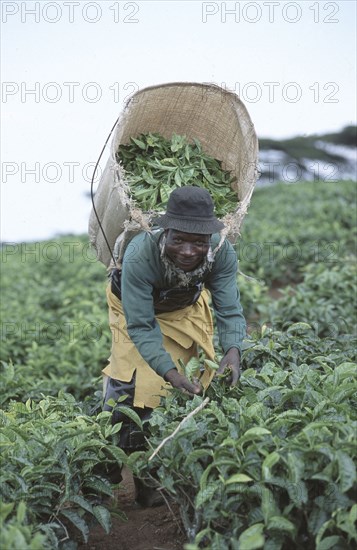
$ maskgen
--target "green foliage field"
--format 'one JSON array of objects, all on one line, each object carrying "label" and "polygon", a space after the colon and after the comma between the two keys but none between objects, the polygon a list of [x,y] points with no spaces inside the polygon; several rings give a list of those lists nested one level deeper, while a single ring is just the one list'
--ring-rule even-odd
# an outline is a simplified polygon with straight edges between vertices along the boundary
[{"label": "green foliage field", "polygon": [[300,282],[303,278],[302,268],[310,263],[318,263],[327,266],[340,265],[347,255],[356,253],[356,221],[357,187],[354,181],[336,183],[312,182],[296,185],[278,184],[273,187],[267,187],[254,192],[249,210],[243,225],[241,237],[236,246],[242,272],[263,280],[269,285],[273,283],[283,284]]},{"label": "green foliage field", "polygon": [[[337,184],[313,183],[282,185],[256,190],[236,248],[240,258],[238,282],[250,332],[244,343],[243,372],[239,385],[233,390],[217,379],[208,391],[209,403],[148,463],[148,452],[132,455],[128,461],[137,474],[154,481],[153,470],[157,469],[161,486],[179,503],[187,538],[187,550],[214,549],[350,549],[357,543],[355,494],[356,402],[355,361],[356,341],[355,182],[341,182]],[[1,405],[0,546],[9,550],[74,549],[79,538],[87,540],[91,526],[100,524],[107,532],[110,528],[110,515],[103,499],[113,494],[107,471],[119,467],[129,459],[116,447],[119,426],[111,427],[110,413],[101,413],[101,370],[107,363],[111,344],[105,293],[107,272],[88,249],[86,237],[67,236],[40,243],[2,245]],[[150,453],[205,396],[189,399],[175,392],[151,417]],[[268,289],[284,286],[281,300],[272,300]]]},{"label": "green foliage field", "polygon": [[[187,550],[230,548],[235,549],[341,548],[348,549],[356,539],[354,522],[357,518],[357,507],[354,503],[356,470],[352,457],[355,450],[357,425],[353,418],[356,405],[354,376],[355,365],[324,356],[312,357],[310,353],[290,353],[288,338],[267,330],[265,352],[253,345],[249,350],[250,360],[257,354],[264,363],[262,369],[249,368],[243,374],[239,387],[233,390],[222,389],[222,383],[215,382],[207,393],[212,401],[196,416],[191,418],[171,441],[164,446],[148,467],[146,454],[138,453],[130,457],[131,465],[153,482],[153,470],[162,485],[180,504],[182,518],[190,544],[186,545]],[[177,427],[178,423],[200,403],[202,399],[185,400],[176,394],[162,409],[156,410],[151,422],[151,444],[154,448]],[[271,352],[271,344],[288,358],[284,371]],[[291,325],[291,340],[311,329]]]}]

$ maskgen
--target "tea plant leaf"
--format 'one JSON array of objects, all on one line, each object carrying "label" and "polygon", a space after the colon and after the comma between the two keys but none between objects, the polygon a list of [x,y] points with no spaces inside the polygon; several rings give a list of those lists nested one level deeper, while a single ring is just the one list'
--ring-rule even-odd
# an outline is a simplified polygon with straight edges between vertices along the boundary
[{"label": "tea plant leaf", "polygon": [[24,501],[20,501],[18,505],[16,517],[18,522],[22,523],[24,521],[26,513],[26,505]]},{"label": "tea plant leaf", "polygon": [[264,480],[268,480],[272,477],[271,470],[272,469],[274,465],[278,463],[280,459],[280,455],[275,451],[266,456],[262,464],[262,477]]},{"label": "tea plant leaf", "polygon": [[71,510],[67,509],[62,509],[61,512],[61,516],[63,516],[69,520],[82,534],[83,538],[86,543],[88,542],[89,530],[89,528],[87,524],[83,518],[81,517],[75,512]]},{"label": "tea plant leaf", "polygon": [[188,362],[185,367],[185,375],[188,379],[188,380],[192,381],[192,379],[197,373],[200,367],[200,362],[198,358],[194,357],[192,357]]},{"label": "tea plant leaf", "polygon": [[81,455],[79,454],[83,451],[93,450],[91,449],[95,448],[97,449],[103,447],[104,443],[103,441],[97,441],[93,440],[95,441],[86,441],[76,447],[75,451],[75,455]]},{"label": "tea plant leaf", "polygon": [[272,533],[269,533],[269,537],[265,542],[264,546],[264,550],[280,550],[283,548],[284,536],[282,533],[278,533],[273,531]]},{"label": "tea plant leaf", "polygon": [[126,453],[119,447],[117,447],[113,445],[109,445],[104,448],[105,453],[111,455],[118,463],[123,464],[126,462],[127,458]]},{"label": "tea plant leaf", "polygon": [[320,528],[317,535],[315,540],[316,548],[319,548],[319,544],[320,546],[322,539],[323,541],[323,536],[327,529],[335,527],[334,526],[334,521],[331,519],[330,519],[324,523]]},{"label": "tea plant leaf", "polygon": [[263,547],[265,542],[265,538],[263,534],[264,524],[259,523],[250,527],[243,532],[239,537],[239,546],[240,550],[255,550]]},{"label": "tea plant leaf", "polygon": [[195,463],[200,459],[202,458],[207,460],[208,458],[212,456],[212,450],[208,449],[197,449],[193,451],[187,456],[187,457],[185,461],[185,466],[189,466],[190,464]]},{"label": "tea plant leaf", "polygon": [[226,486],[227,485],[235,483],[246,483],[254,481],[253,479],[245,474],[241,473],[237,473],[239,474],[235,474],[225,481]]},{"label": "tea plant leaf", "polygon": [[256,418],[261,419],[263,415],[264,405],[265,404],[258,402],[260,403],[254,403],[248,407],[246,408],[246,412],[249,417],[252,418]]},{"label": "tea plant leaf", "polygon": [[300,455],[296,452],[290,452],[287,456],[287,463],[289,468],[290,478],[294,483],[298,483],[303,477],[305,466],[304,461],[300,457]]},{"label": "tea plant leaf", "polygon": [[174,180],[177,187],[181,187],[182,180],[181,179],[180,171],[178,170],[175,171]]},{"label": "tea plant leaf", "polygon": [[163,183],[160,187],[160,196],[161,200],[163,203],[167,203],[168,200],[172,190],[170,186],[170,185]]},{"label": "tea plant leaf", "polygon": [[336,370],[340,378],[340,380],[343,380],[348,377],[354,378],[356,376],[357,370],[357,363],[350,362],[346,362],[339,365],[337,366],[335,370]]},{"label": "tea plant leaf", "polygon": [[338,451],[336,453],[339,469],[339,476],[341,491],[345,492],[352,488],[356,481],[356,468],[354,463],[351,457],[342,451]]},{"label": "tea plant leaf", "polygon": [[122,413],[133,421],[141,430],[143,429],[142,422],[138,414],[132,409],[126,406],[120,405],[121,406],[117,409]]},{"label": "tea plant leaf", "polygon": [[[103,411],[97,415],[96,419],[99,421],[103,419],[111,419],[112,415],[113,414],[109,411]],[[113,407],[116,405],[116,401],[113,399],[109,399],[106,403],[108,406]]]},{"label": "tea plant leaf", "polygon": [[110,513],[105,507],[98,505],[93,507],[93,513],[97,520],[106,532],[107,534],[110,532],[111,524],[111,518]]},{"label": "tea plant leaf", "polygon": [[101,479],[97,478],[93,478],[93,479],[86,480],[84,487],[88,489],[91,489],[100,494],[102,493],[108,496],[112,497],[112,491],[111,487],[109,483]]},{"label": "tea plant leaf", "polygon": [[198,509],[202,507],[204,503],[208,501],[213,500],[212,499],[216,493],[221,491],[222,484],[220,482],[216,481],[214,482],[210,482],[203,488],[198,491],[195,501],[195,507]]},{"label": "tea plant leaf", "polygon": [[122,423],[118,423],[112,426],[106,426],[104,429],[104,435],[106,439],[110,437],[110,436],[120,432],[120,431],[122,427]]},{"label": "tea plant leaf", "polygon": [[206,364],[213,370],[217,370],[219,368],[219,364],[218,364],[215,362],[208,359],[206,359],[204,360],[205,364]]},{"label": "tea plant leaf", "polygon": [[93,513],[93,509],[92,504],[83,497],[80,495],[72,495],[67,501],[72,502],[78,505],[85,510],[90,513]]},{"label": "tea plant leaf", "polygon": [[351,508],[351,509],[349,513],[349,521],[353,524],[357,522],[357,504],[354,504]]},{"label": "tea plant leaf", "polygon": [[346,533],[350,541],[357,543],[357,535],[356,520],[354,520],[357,514],[351,514],[351,510],[349,513],[344,509],[339,509],[334,512],[333,515],[337,527],[343,534]]},{"label": "tea plant leaf", "polygon": [[200,481],[200,488],[201,490],[205,488],[207,484],[208,477],[211,472],[211,471],[214,466],[214,464],[210,464],[205,470],[202,475]]},{"label": "tea plant leaf", "polygon": [[302,480],[297,482],[287,482],[286,485],[290,500],[299,508],[303,508],[301,507],[308,502],[308,494],[305,483]]},{"label": "tea plant leaf", "polygon": [[6,503],[1,500],[0,501],[0,517],[1,521],[5,521],[7,518],[9,514],[11,514],[15,504],[14,502],[10,503]]},{"label": "tea plant leaf", "polygon": [[268,430],[268,429],[261,427],[254,427],[247,430],[244,435],[262,436],[265,435],[271,435],[271,431]]},{"label": "tea plant leaf", "polygon": [[269,519],[273,516],[278,516],[280,511],[272,491],[266,487],[261,487],[261,508],[264,519],[265,524],[267,524]]},{"label": "tea plant leaf", "polygon": [[228,421],[226,416],[215,403],[211,403],[211,405],[210,409],[213,414],[218,421],[218,423],[220,427],[229,425],[228,424]]},{"label": "tea plant leaf", "polygon": [[343,540],[338,536],[330,536],[321,540],[316,547],[316,550],[327,550],[339,548],[341,543],[343,544]]},{"label": "tea plant leaf", "polygon": [[146,150],[146,146],[144,142],[138,139],[131,137],[130,140],[142,150]]},{"label": "tea plant leaf", "polygon": [[272,530],[285,531],[291,534],[294,534],[295,530],[296,530],[294,524],[286,518],[282,516],[272,516],[274,517],[270,517],[268,523],[267,528]]},{"label": "tea plant leaf", "polygon": [[289,326],[287,330],[288,333],[295,332],[302,332],[310,330],[312,330],[312,327],[307,323],[301,322],[297,322],[299,323],[295,323]]}]

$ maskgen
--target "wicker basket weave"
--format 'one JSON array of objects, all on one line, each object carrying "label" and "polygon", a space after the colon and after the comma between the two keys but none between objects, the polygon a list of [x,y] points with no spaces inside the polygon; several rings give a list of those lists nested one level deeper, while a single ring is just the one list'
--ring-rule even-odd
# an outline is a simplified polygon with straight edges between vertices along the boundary
[{"label": "wicker basket weave", "polygon": [[[127,185],[121,168],[116,161],[116,153],[120,144],[128,144],[131,137],[135,137],[142,133],[153,132],[160,134],[170,140],[173,133],[186,136],[189,141],[197,138],[207,154],[222,161],[223,168],[232,172],[235,177],[232,187],[237,193],[237,208],[235,212],[226,216],[222,220],[226,226],[224,233],[231,241],[235,241],[239,235],[241,225],[245,216],[257,178],[258,143],[254,127],[246,108],[236,94],[212,84],[178,82],[159,85],[143,89],[134,94],[126,104],[116,126],[111,145],[111,154],[101,178],[95,197],[95,207],[110,246],[112,250],[119,235],[126,231],[150,228],[150,216],[135,209],[129,198]],[[106,243],[93,209],[89,221],[89,239],[96,251],[98,259],[107,266],[110,264],[111,254]]]}]

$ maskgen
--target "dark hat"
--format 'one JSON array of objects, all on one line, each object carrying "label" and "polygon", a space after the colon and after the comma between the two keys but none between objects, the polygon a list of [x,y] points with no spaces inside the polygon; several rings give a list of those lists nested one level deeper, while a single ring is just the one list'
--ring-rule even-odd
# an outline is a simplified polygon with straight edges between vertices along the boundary
[{"label": "dark hat", "polygon": [[167,205],[167,209],[165,214],[153,220],[158,225],[166,229],[172,229],[188,233],[203,234],[212,234],[219,231],[226,226],[214,216],[214,205],[210,194],[206,189],[195,186],[185,186],[177,189],[171,192]]}]

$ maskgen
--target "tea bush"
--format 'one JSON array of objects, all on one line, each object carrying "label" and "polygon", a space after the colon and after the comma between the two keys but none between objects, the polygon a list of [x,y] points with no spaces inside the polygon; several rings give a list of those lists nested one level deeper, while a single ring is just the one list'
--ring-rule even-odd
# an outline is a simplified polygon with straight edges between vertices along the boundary
[{"label": "tea bush", "polygon": [[45,533],[47,542],[49,548],[57,548],[61,542],[75,538],[74,527],[87,540],[89,532],[89,525],[96,520],[108,533],[111,524],[109,511],[101,503],[102,497],[111,497],[113,493],[111,484],[105,475],[105,469],[110,465],[120,468],[126,460],[125,453],[110,440],[120,431],[120,424],[112,427],[110,413],[101,413],[94,418],[84,414],[81,406],[71,395],[61,392],[57,397],[45,396],[37,403],[29,399],[24,403],[11,401],[7,411],[2,413],[0,421],[1,429],[1,455],[0,496],[4,502],[10,519],[10,524],[5,527],[11,531],[11,526],[20,529],[18,522],[14,524],[13,511],[26,502],[26,516],[30,524],[37,525],[36,530]]},{"label": "tea bush", "polygon": [[[12,397],[23,401],[29,398],[36,398],[41,393],[55,395],[61,390],[72,393],[78,400],[93,393],[93,387],[99,388],[100,371],[107,363],[111,338],[107,320],[107,309],[105,293],[106,277],[105,269],[88,250],[87,240],[83,237],[69,237],[36,243],[23,243],[16,245],[3,245],[1,252],[3,260],[1,313],[3,318],[1,334],[1,360],[8,365],[12,363],[16,374],[16,381],[6,378],[6,397],[3,402]],[[17,383],[20,376],[21,384]]]},{"label": "tea bush", "polygon": [[10,520],[6,522],[7,519],[14,509],[14,503],[5,504],[0,499],[0,547],[4,549],[38,550],[42,550],[47,547],[46,540],[46,536],[38,531],[36,532],[37,527],[29,524],[26,520],[26,506],[23,501],[20,501],[16,510],[16,515]]},{"label": "tea bush", "polygon": [[292,322],[306,322],[314,326],[318,336],[331,336],[336,340],[350,334],[356,336],[357,316],[355,287],[357,271],[355,256],[341,257],[341,261],[338,265],[310,264],[301,269],[305,279],[295,287],[286,287],[283,292],[283,297],[275,302],[271,302],[267,308],[269,319],[276,328],[284,328]]},{"label": "tea bush", "polygon": [[242,234],[236,245],[237,253],[240,260],[240,267],[243,272],[263,280],[270,286],[273,281],[283,284],[300,282],[303,277],[300,269],[311,262],[329,265],[341,265],[341,259],[349,253],[356,254],[356,225],[355,221],[356,185],[354,181],[330,183],[321,182],[307,182],[289,185],[283,184],[257,189],[254,193],[242,230]]},{"label": "tea bush", "polygon": [[[1,413],[1,456],[0,493],[6,513],[5,533],[9,541],[25,539],[30,548],[36,548],[37,541],[42,539],[40,532],[45,536],[45,548],[65,548],[65,543],[80,534],[87,540],[89,532],[89,525],[98,522],[108,533],[111,525],[110,513],[101,503],[102,497],[113,496],[111,485],[104,472],[111,464],[120,469],[126,458],[125,453],[109,440],[120,430],[120,424],[112,427],[110,413],[100,413],[96,418],[85,415],[80,404],[76,402],[73,396],[61,392],[57,397],[45,396],[37,403],[29,399],[24,403],[11,401],[7,411]],[[28,524],[22,526],[26,515]],[[32,530],[36,531],[32,540]]]},{"label": "tea bush", "polygon": [[[356,364],[344,360],[343,352],[319,353],[321,341],[307,325],[290,325],[289,335],[264,327],[265,351],[260,339],[249,343],[244,354],[253,366],[244,371],[239,385],[232,389],[217,381],[206,391],[211,400],[201,412],[190,419],[174,437],[164,445],[152,461],[148,462],[149,454],[138,453],[130,457],[131,466],[152,482],[158,477],[161,486],[179,503],[183,522],[190,543],[185,546],[186,550],[211,549],[301,549],[351,548],[357,541],[354,522],[357,518],[357,506],[353,504],[356,488],[356,471],[353,459],[356,442]],[[151,420],[150,452],[177,427],[178,423],[203,400],[196,396],[192,401],[175,393],[162,408],[155,410]],[[303,343],[306,332],[316,343],[314,349],[301,345],[299,349],[291,350],[291,342],[298,339]]]}]

